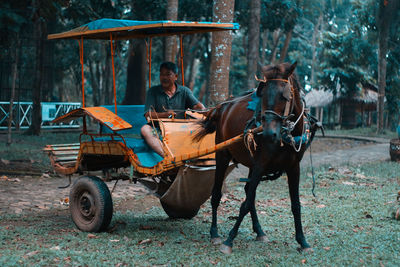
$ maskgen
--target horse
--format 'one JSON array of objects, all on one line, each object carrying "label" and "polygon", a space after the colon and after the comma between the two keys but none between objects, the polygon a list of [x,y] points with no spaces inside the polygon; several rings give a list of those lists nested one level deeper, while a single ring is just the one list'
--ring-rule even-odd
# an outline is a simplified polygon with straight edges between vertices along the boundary
[{"label": "horse", "polygon": [[[301,209],[299,196],[300,162],[306,149],[314,137],[316,131],[321,125],[314,117],[306,116],[305,109],[305,104],[302,100],[300,93],[302,89],[294,72],[297,62],[292,64],[286,63],[275,65],[267,65],[262,68],[264,79],[257,79],[259,83],[257,89],[253,92],[224,102],[209,110],[204,119],[199,122],[199,129],[192,140],[199,141],[209,133],[216,132],[215,143],[217,144],[244,133],[246,137],[243,142],[234,143],[224,150],[216,152],[216,165],[215,180],[212,192],[211,202],[212,210],[212,221],[210,230],[211,240],[214,245],[221,244],[220,248],[221,252],[228,254],[232,253],[233,242],[238,232],[239,227],[245,215],[250,212],[253,230],[257,235],[256,240],[265,242],[267,238],[258,220],[255,204],[256,190],[261,180],[275,180],[285,171],[287,178],[291,202],[291,208],[294,218],[296,240],[303,250],[310,248],[303,233],[301,218]],[[227,239],[223,242],[218,234],[217,219],[217,211],[222,195],[221,190],[225,176],[225,172],[231,160],[249,167],[249,175],[245,185],[246,198],[241,205],[239,215]],[[258,99],[258,103],[252,111],[249,107],[253,99]],[[254,128],[258,127],[259,130],[257,134]]]}]

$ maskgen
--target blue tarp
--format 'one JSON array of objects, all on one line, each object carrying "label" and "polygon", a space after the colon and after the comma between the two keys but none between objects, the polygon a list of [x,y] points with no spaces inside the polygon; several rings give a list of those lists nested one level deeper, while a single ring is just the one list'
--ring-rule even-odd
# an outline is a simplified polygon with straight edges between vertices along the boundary
[{"label": "blue tarp", "polygon": [[[193,23],[193,27],[197,24],[201,24],[205,25],[210,24],[219,24],[221,23],[211,22],[201,22],[179,21],[170,21],[166,20],[156,21],[141,21],[131,20],[111,19],[98,19],[100,20],[93,21],[82,26],[84,27],[86,26],[90,30],[99,30],[115,28],[124,27],[147,25],[163,23]],[[239,24],[237,23],[233,23],[233,28],[231,29],[239,29]]]}]

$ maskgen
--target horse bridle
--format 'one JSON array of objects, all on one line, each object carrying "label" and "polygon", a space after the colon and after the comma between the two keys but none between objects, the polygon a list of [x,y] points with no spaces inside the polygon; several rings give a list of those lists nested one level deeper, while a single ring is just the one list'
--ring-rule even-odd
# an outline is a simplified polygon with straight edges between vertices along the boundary
[{"label": "horse bridle", "polygon": [[267,79],[264,75],[264,79],[262,80],[256,77],[255,77],[257,81],[261,82],[266,84],[269,81],[279,81],[284,82],[288,84],[290,88],[290,94],[289,96],[285,95],[285,91],[283,96],[287,99],[283,115],[281,115],[272,110],[265,110],[263,114],[268,113],[274,115],[274,116],[279,118],[283,122],[292,117],[294,115],[289,115],[290,112],[291,114],[294,108],[294,104],[292,104],[292,101],[294,93],[294,89],[289,79],[290,77],[287,79],[280,79],[276,78],[272,79]]},{"label": "horse bridle", "polygon": [[[280,81],[284,82],[288,84],[290,88],[290,95],[287,99],[283,115],[281,115],[272,110],[264,110],[264,114],[260,117],[265,120],[266,114],[270,114],[282,121],[283,127],[282,125],[281,131],[286,133],[288,136],[292,136],[291,133],[304,114],[304,110],[305,106],[304,102],[302,100],[302,111],[298,117],[295,122],[291,121],[291,118],[295,116],[292,112],[294,108],[293,98],[294,94],[294,89],[292,84],[290,81],[290,77],[287,79],[277,79],[279,78],[272,79],[268,79],[264,76],[263,80],[256,78],[257,81],[262,82],[266,84],[269,81]],[[301,142],[298,148],[295,147],[294,141],[292,141],[291,144],[297,153],[301,148]],[[304,130],[304,124],[303,126],[303,132]]]}]

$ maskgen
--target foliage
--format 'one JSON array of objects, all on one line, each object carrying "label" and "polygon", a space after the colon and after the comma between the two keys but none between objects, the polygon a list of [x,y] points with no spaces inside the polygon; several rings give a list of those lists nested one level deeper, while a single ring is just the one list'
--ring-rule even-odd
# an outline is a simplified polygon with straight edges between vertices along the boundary
[{"label": "foliage", "polygon": [[302,16],[302,10],[298,4],[299,1],[294,1],[286,0],[282,1],[268,0],[263,0],[263,10],[266,12],[262,12],[261,20],[261,24],[264,29],[268,29],[271,32],[279,28],[287,32],[295,26],[297,22],[299,17]]},{"label": "foliage", "polygon": [[[355,32],[353,31],[338,33],[328,32],[325,34],[324,43],[325,47],[324,54],[325,60],[321,65],[323,72],[321,75],[321,83],[331,90],[336,94],[351,96],[357,91],[362,89],[357,85],[360,83],[372,82],[373,80],[368,71],[362,68],[365,63],[365,56],[372,54],[372,49],[367,40],[365,40],[354,38]],[[337,84],[339,84],[340,92],[336,92]]]},{"label": "foliage", "polygon": [[[269,62],[275,56],[279,58],[285,39],[285,34],[293,29],[293,34],[289,47],[287,61],[291,62],[298,61],[297,73],[303,86],[311,89],[311,76],[313,71],[315,84],[335,92],[338,87],[343,95],[351,95],[360,89],[360,85],[367,82],[375,85],[378,77],[377,69],[378,25],[376,15],[379,8],[379,1],[343,0],[283,0],[261,0],[261,18],[260,25],[249,25],[249,1],[235,1],[235,22],[239,22],[242,28],[233,34],[229,92],[235,96],[246,89],[247,43],[247,32],[249,27],[259,27],[262,34],[260,41],[260,56],[263,60],[259,65]],[[99,18],[112,18],[146,20],[165,20],[167,0],[102,0],[98,1],[92,0],[40,0],[34,1],[16,0],[0,2],[0,29],[1,33],[0,46],[4,52],[0,56],[2,64],[0,70],[1,77],[2,101],[8,101],[10,80],[2,77],[10,77],[10,64],[13,60],[10,49],[18,43],[16,38],[20,38],[22,46],[17,83],[18,91],[28,102],[32,94],[33,75],[35,71],[35,41],[32,35],[32,20],[35,13],[34,2],[39,5],[40,19],[46,22],[48,32],[52,33],[65,31]],[[77,41],[46,41],[43,91],[42,96],[45,101],[56,100],[79,101],[81,80]],[[111,82],[109,42],[84,42],[84,57],[87,99],[89,105],[98,103],[105,104],[111,101]],[[398,123],[400,110],[399,75],[400,64],[399,39],[399,20],[395,19],[390,26],[388,43],[386,92],[387,110],[392,128]],[[191,77],[191,68],[193,60],[201,60],[195,75],[194,92],[197,94],[204,83],[208,81],[210,62],[210,34],[204,34],[195,43],[191,45],[192,36],[184,36],[185,58],[192,62],[185,61],[186,70],[185,77]],[[199,1],[179,0],[178,20],[212,21],[212,2],[204,0]],[[129,54],[129,42],[119,40],[116,47],[117,95],[118,102],[124,98],[127,77],[126,70]],[[153,66],[157,66],[163,61],[164,42],[162,38],[154,38],[152,52]],[[153,83],[158,81],[158,67],[153,67],[152,72]],[[313,35],[316,39],[315,45],[311,42]],[[97,89],[101,97],[95,97]],[[395,18],[399,16],[399,9]]]}]

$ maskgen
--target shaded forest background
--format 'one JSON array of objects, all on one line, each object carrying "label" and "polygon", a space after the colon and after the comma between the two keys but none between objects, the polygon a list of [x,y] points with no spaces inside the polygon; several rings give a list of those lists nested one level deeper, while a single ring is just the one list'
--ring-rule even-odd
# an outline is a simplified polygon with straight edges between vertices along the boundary
[{"label": "shaded forest background", "polygon": [[[400,1],[396,0],[282,0],[258,0],[244,1],[222,0],[75,0],[8,0],[0,2],[0,51],[0,101],[32,101],[34,110],[30,132],[40,134],[40,101],[81,101],[81,73],[78,42],[69,40],[47,41],[47,34],[66,31],[97,19],[104,18],[143,20],[162,20],[217,21],[222,19],[240,23],[240,29],[228,35],[230,39],[224,61],[215,63],[215,49],[220,40],[210,34],[184,36],[184,69],[185,85],[189,86],[204,104],[212,106],[230,96],[234,96],[255,86],[254,74],[259,74],[260,67],[267,64],[298,61],[297,73],[306,92],[312,89],[332,91],[333,95],[351,97],[367,85],[378,90],[378,102],[375,120],[379,132],[385,127],[395,128],[399,123],[400,103]],[[117,41],[115,60],[116,70],[117,100],[119,104],[144,104],[145,91],[148,87],[148,70],[146,54],[146,40]],[[85,41],[84,46],[84,62],[86,98],[87,106],[113,104],[111,58],[109,41]],[[158,84],[158,66],[163,60],[179,61],[179,38],[152,38],[152,84]],[[218,78],[212,74],[223,72]]]}]

